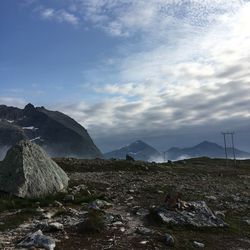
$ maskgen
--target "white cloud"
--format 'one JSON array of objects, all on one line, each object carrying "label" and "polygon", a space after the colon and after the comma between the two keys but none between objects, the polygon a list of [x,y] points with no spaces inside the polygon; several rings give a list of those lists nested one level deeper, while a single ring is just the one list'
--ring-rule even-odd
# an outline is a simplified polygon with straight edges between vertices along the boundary
[{"label": "white cloud", "polygon": [[[250,75],[249,71],[250,65],[250,31],[248,27],[250,20],[250,3],[245,4],[237,6],[237,11],[233,11],[230,7],[228,11],[217,14],[213,18],[220,21],[206,27],[206,32],[196,30],[196,26],[189,26],[184,34],[179,36],[171,32],[174,36],[175,46],[157,41],[151,48],[143,49],[136,53],[129,53],[121,60],[117,59],[116,69],[119,73],[120,82],[101,86],[95,86],[95,90],[111,96],[94,104],[90,104],[83,102],[67,107],[59,107],[90,129],[91,133],[98,137],[109,135],[111,130],[113,135],[142,135],[163,134],[167,129],[172,130],[189,127],[202,126],[225,126],[226,123],[235,128],[240,124],[248,122],[250,115],[249,109],[250,91]],[[184,30],[181,25],[180,30]]]},{"label": "white cloud", "polygon": [[41,17],[44,19],[49,20],[54,20],[61,23],[65,22],[75,26],[79,24],[79,18],[73,14],[66,11],[67,10],[60,9],[62,10],[57,10],[50,8],[43,8],[39,9]]},{"label": "white cloud", "polygon": [[0,96],[0,105],[14,106],[15,107],[23,108],[27,103],[24,99],[20,98],[12,97],[4,96]]}]

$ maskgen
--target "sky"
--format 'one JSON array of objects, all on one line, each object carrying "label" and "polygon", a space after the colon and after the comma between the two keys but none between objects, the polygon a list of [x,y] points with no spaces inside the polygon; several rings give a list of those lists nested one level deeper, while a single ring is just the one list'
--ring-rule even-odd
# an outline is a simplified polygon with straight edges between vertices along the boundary
[{"label": "sky", "polygon": [[103,152],[119,147],[141,138],[162,151],[171,146],[190,146],[203,140],[212,140],[218,143],[222,142],[221,131],[236,131],[236,142],[241,148],[250,150],[250,111],[250,1],[244,0],[0,0],[0,104],[16,106],[21,108],[30,102],[37,106],[42,106],[68,114],[87,129],[94,140]]}]

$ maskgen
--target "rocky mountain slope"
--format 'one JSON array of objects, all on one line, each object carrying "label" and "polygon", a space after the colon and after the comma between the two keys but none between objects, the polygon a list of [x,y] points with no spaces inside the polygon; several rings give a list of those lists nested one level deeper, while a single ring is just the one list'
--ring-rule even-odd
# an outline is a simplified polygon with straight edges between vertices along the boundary
[{"label": "rocky mountain slope", "polygon": [[29,104],[23,109],[1,105],[0,106],[0,158],[6,153],[6,149],[15,144],[22,139],[28,139],[40,145],[52,156],[71,156],[83,158],[94,158],[102,156],[100,151],[93,142],[86,129],[84,128],[70,117],[58,111],[50,111],[42,107],[35,107],[31,104]]},{"label": "rocky mountain slope", "polygon": [[107,159],[115,158],[116,159],[126,159],[126,155],[128,155],[132,157],[136,160],[149,161],[157,161],[162,160],[162,154],[156,150],[156,149],[151,146],[140,140],[138,140],[126,146],[108,153],[104,154],[104,157]]},{"label": "rocky mountain slope", "polygon": [[[174,147],[169,149],[165,154],[166,158],[170,160],[175,160],[187,158],[200,157],[204,156],[212,158],[225,158],[225,149],[221,146],[215,143],[205,141],[193,147],[187,148],[180,148]],[[239,150],[240,149],[235,149],[235,153],[237,158],[250,158],[250,153]],[[228,153],[229,157],[233,157],[233,152],[232,148],[228,148]]]}]

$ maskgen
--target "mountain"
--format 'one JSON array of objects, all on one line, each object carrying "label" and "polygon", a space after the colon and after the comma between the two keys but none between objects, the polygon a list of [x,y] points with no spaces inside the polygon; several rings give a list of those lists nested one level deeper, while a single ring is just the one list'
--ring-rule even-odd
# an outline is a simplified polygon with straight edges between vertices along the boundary
[{"label": "mountain", "polygon": [[151,146],[140,140],[138,140],[126,146],[108,153],[104,154],[104,157],[107,159],[113,158],[118,159],[125,159],[126,157],[126,155],[128,155],[132,156],[135,160],[150,161],[157,161],[162,160],[162,154],[156,150],[156,149]]},{"label": "mountain", "polygon": [[68,116],[58,111],[50,111],[42,107],[35,107],[31,104],[28,104],[22,109],[0,105],[0,157],[3,156],[8,148],[23,139],[28,139],[36,143],[44,148],[50,156],[57,157],[63,156],[67,157],[71,156],[81,158],[95,158],[103,156],[100,151],[93,142],[86,129],[84,128],[74,120]]},{"label": "mountain", "polygon": [[[212,158],[225,158],[225,148],[215,143],[206,141],[203,141],[203,142],[193,147],[187,148],[180,148],[174,147],[169,149],[165,154],[166,159],[173,160],[188,158],[200,157],[204,156]],[[250,153],[242,151],[238,149],[235,149],[236,158],[250,158]],[[228,148],[228,155],[229,157],[233,157],[233,152],[232,148]]]}]

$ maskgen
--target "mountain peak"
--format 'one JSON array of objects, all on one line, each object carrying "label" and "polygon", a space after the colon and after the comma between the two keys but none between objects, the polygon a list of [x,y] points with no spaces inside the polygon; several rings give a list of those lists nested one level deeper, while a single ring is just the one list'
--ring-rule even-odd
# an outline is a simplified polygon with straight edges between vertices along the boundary
[{"label": "mountain peak", "polygon": [[133,157],[134,159],[139,160],[147,161],[151,161],[155,159],[161,159],[161,153],[159,152],[154,148],[141,140],[136,140],[130,144],[119,149],[105,154],[105,158],[110,159],[108,158],[125,159],[127,154]]},{"label": "mountain peak", "polygon": [[25,106],[24,111],[27,112],[35,110],[35,106],[33,104],[29,103]]}]

